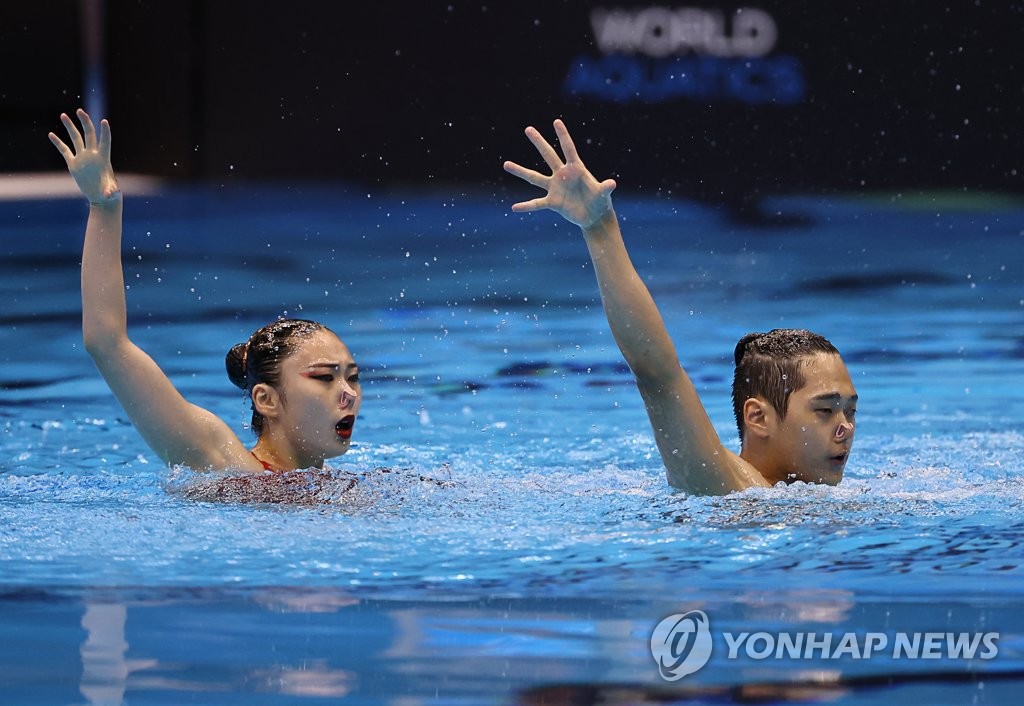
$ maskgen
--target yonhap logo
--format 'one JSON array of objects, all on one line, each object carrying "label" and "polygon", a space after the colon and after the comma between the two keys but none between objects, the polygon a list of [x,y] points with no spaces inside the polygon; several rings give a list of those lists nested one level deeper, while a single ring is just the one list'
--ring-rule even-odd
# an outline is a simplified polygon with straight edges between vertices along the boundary
[{"label": "yonhap logo", "polygon": [[656,626],[652,634],[650,642],[651,653],[658,665],[661,677],[668,681],[675,681],[702,668],[709,660],[712,648],[712,640],[708,616],[700,610],[694,610],[683,614],[674,614],[667,617]]},{"label": "yonhap logo", "polygon": [[898,631],[889,633],[860,630],[837,632],[794,631],[774,632],[759,631],[725,632],[712,635],[709,616],[699,609],[670,615],[656,625],[650,637],[650,649],[662,678],[667,681],[676,681],[701,669],[709,662],[715,639],[720,640],[720,659],[754,661],[806,660],[820,662],[872,659],[876,657],[894,661],[911,660],[994,660],[999,654],[1000,632]]}]

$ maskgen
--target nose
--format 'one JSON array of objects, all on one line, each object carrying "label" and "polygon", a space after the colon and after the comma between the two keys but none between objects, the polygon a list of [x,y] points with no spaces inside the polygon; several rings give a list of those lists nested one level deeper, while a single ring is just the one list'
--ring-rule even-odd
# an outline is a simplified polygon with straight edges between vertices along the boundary
[{"label": "nose", "polygon": [[355,403],[358,398],[358,393],[350,389],[346,389],[342,391],[340,403],[341,408],[346,409],[355,405]]},{"label": "nose", "polygon": [[839,441],[843,440],[849,436],[852,436],[854,428],[853,423],[845,421],[838,425],[835,434],[835,439]]}]

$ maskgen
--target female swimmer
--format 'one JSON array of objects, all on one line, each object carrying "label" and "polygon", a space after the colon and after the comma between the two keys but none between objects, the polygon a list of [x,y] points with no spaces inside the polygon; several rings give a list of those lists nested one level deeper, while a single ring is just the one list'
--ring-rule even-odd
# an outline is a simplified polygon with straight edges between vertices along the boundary
[{"label": "female swimmer", "polygon": [[196,470],[224,470],[257,472],[323,468],[324,460],[347,452],[361,402],[358,368],[346,345],[327,327],[311,321],[288,319],[274,322],[256,331],[247,342],[234,346],[226,357],[230,380],[247,392],[252,404],[252,425],[259,438],[250,451],[224,421],[209,411],[187,402],[149,355],[128,339],[124,280],[121,260],[122,198],[111,164],[111,129],[106,119],[100,122],[99,135],[87,112],[77,110],[81,131],[67,114],[59,116],[69,135],[70,146],[53,133],[48,136],[66,162],[77,185],[90,204],[82,257],[83,340],[85,346],[110,388],[149,447],[169,465],[184,465]]}]

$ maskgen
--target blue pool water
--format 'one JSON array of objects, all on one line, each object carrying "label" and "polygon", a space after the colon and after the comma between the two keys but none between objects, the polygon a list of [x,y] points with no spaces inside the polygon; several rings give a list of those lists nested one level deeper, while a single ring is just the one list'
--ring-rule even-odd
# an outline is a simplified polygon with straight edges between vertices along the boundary
[{"label": "blue pool water", "polygon": [[[735,439],[728,392],[731,348],[742,333],[779,326],[803,326],[826,334],[843,352],[861,397],[858,438],[843,484],[835,488],[796,486],[699,499],[669,492],[639,398],[604,322],[585,248],[576,230],[548,214],[513,216],[506,207],[519,193],[425,192],[381,195],[335,184],[178,190],[127,201],[125,244],[130,330],[192,401],[212,409],[241,431],[247,408],[222,371],[223,354],[258,326],[281,314],[321,319],[341,334],[363,368],[365,403],[352,452],[334,463],[363,477],[341,506],[195,502],[185,491],[206,478],[163,468],[130,427],[81,348],[77,266],[85,210],[78,201],[2,202],[0,429],[0,701],[15,704],[250,704],[361,703],[736,703],[1016,703],[1024,680],[1024,482],[1024,208],[1019,203],[938,195],[775,199],[765,205],[774,225],[736,223],[714,208],[624,194],[616,200],[628,244],[724,439]],[[996,657],[907,659],[891,655],[759,659],[741,651],[732,659],[723,634],[832,633],[1000,633]],[[694,610],[709,616],[715,643],[706,667],[676,682],[662,679],[648,642],[663,617]]]}]

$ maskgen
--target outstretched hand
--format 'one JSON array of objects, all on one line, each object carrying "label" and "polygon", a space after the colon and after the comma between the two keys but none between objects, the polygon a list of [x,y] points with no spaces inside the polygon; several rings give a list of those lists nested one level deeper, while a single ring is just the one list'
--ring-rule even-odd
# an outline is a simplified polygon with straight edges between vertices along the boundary
[{"label": "outstretched hand", "polygon": [[93,205],[106,205],[118,202],[121,196],[111,165],[111,135],[109,123],[105,119],[101,121],[99,136],[89,115],[80,108],[76,114],[82,126],[81,133],[67,114],[61,114],[60,118],[69,135],[71,147],[64,143],[58,136],[51,132],[48,136],[67,164],[69,171],[83,194]]},{"label": "outstretched hand", "polygon": [[552,174],[547,176],[510,161],[504,162],[504,169],[511,174],[547,191],[545,196],[514,204],[511,209],[515,212],[531,212],[547,208],[558,213],[571,222],[585,229],[591,227],[612,210],[611,194],[617,185],[611,178],[599,183],[581,161],[565,124],[560,120],[554,120],[554,128],[565,158],[564,164],[556,151],[534,127],[526,128],[526,136],[537,149],[544,161],[552,169]]}]

